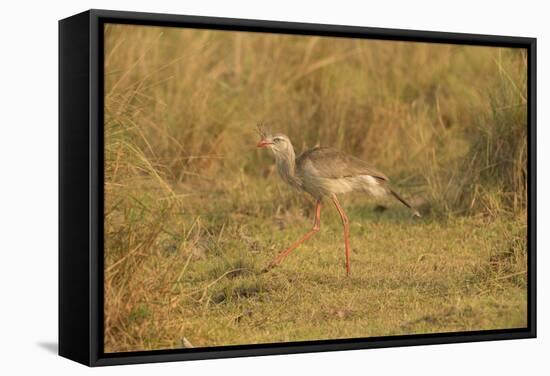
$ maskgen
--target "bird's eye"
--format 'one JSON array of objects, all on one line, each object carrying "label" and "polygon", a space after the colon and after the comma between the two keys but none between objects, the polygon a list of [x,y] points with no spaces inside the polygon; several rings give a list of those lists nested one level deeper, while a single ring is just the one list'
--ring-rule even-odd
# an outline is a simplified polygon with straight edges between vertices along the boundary
[{"label": "bird's eye", "polygon": [[283,139],[279,137],[276,137],[272,140],[275,142],[279,142],[283,141]]}]

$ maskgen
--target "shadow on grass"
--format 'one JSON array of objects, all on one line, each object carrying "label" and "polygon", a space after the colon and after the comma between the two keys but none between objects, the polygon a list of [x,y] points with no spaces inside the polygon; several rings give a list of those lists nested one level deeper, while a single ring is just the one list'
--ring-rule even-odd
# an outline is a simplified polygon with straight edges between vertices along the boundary
[{"label": "shadow on grass", "polygon": [[353,219],[361,221],[365,221],[382,224],[391,224],[406,223],[418,225],[418,224],[436,222],[442,223],[446,222],[447,217],[436,212],[421,212],[422,217],[418,218],[412,215],[412,214],[407,208],[395,207],[374,206],[364,205],[358,205],[354,206],[351,206],[346,210],[351,221]]}]

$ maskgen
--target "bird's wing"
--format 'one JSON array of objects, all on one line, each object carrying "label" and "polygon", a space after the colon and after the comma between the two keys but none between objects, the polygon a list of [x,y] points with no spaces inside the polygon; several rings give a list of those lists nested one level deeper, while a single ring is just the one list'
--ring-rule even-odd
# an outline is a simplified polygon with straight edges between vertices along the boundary
[{"label": "bird's wing", "polygon": [[365,162],[355,157],[330,148],[318,147],[306,151],[299,156],[296,162],[298,170],[306,168],[306,164],[311,163],[319,177],[330,178],[334,179],[348,177],[352,177],[362,175],[369,175],[381,180],[388,181],[388,177]]}]

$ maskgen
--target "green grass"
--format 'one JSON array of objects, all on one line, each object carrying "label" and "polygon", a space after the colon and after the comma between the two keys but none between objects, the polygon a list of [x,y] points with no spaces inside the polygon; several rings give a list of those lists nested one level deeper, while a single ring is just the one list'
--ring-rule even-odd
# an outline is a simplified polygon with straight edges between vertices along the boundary
[{"label": "green grass", "polygon": [[[277,35],[117,25],[109,25],[105,37],[105,351],[110,352],[200,346],[211,346],[523,327],[527,324],[526,265],[527,146],[526,105],[526,53],[519,49]],[[268,152],[254,148],[259,136],[253,130],[260,121],[290,136],[298,152],[318,144],[337,148],[366,160],[389,176],[395,188],[418,208],[424,217],[414,220],[408,210],[395,201],[376,203],[357,193],[340,199],[351,221],[351,278],[345,275],[342,225],[330,202],[323,203],[321,231],[295,251],[280,266],[269,273],[259,273],[272,258],[312,227],[313,203],[280,182]]]},{"label": "green grass", "polygon": [[[271,259],[311,227],[309,202],[297,200],[287,207],[280,206],[288,197],[274,193],[269,203],[259,203],[257,208],[245,200],[237,210],[229,193],[193,201],[192,207],[202,208],[200,215],[181,208],[172,211],[165,217],[161,231],[149,229],[157,238],[107,273],[107,286],[116,286],[120,300],[113,294],[106,302],[111,330],[107,339],[107,351],[121,351],[180,347],[184,338],[195,346],[207,346],[393,335],[526,327],[526,261],[525,222],[520,218],[462,217],[442,219],[428,214],[420,219],[412,218],[406,209],[393,205],[381,213],[373,211],[373,206],[359,194],[342,200],[351,221],[351,278],[345,275],[342,227],[335,209],[328,203],[323,207],[321,231],[297,249],[277,268],[268,273],[260,273]],[[266,183],[257,180],[259,192]],[[108,238],[115,243],[117,237],[112,233]],[[143,217],[136,222],[147,222]],[[135,209],[141,211],[141,203]]]}]

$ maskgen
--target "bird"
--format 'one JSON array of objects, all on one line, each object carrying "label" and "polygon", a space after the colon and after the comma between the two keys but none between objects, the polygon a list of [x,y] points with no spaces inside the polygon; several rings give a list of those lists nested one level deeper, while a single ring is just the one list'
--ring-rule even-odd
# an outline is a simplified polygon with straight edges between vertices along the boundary
[{"label": "bird", "polygon": [[363,192],[375,197],[392,196],[412,211],[414,217],[420,217],[420,213],[390,186],[388,177],[381,172],[360,159],[332,148],[318,146],[305,151],[297,157],[292,144],[288,136],[282,133],[272,133],[258,125],[257,130],[261,138],[256,147],[270,149],[274,156],[278,173],[284,182],[296,189],[310,195],[315,201],[315,214],[313,226],[308,232],[273,259],[263,271],[266,272],[277,266],[293,251],[300,245],[320,230],[321,203],[324,198],[330,199],[338,212],[343,226],[346,275],[350,276],[351,270],[350,261],[349,220],[338,200],[337,195],[344,194],[354,191]]}]

